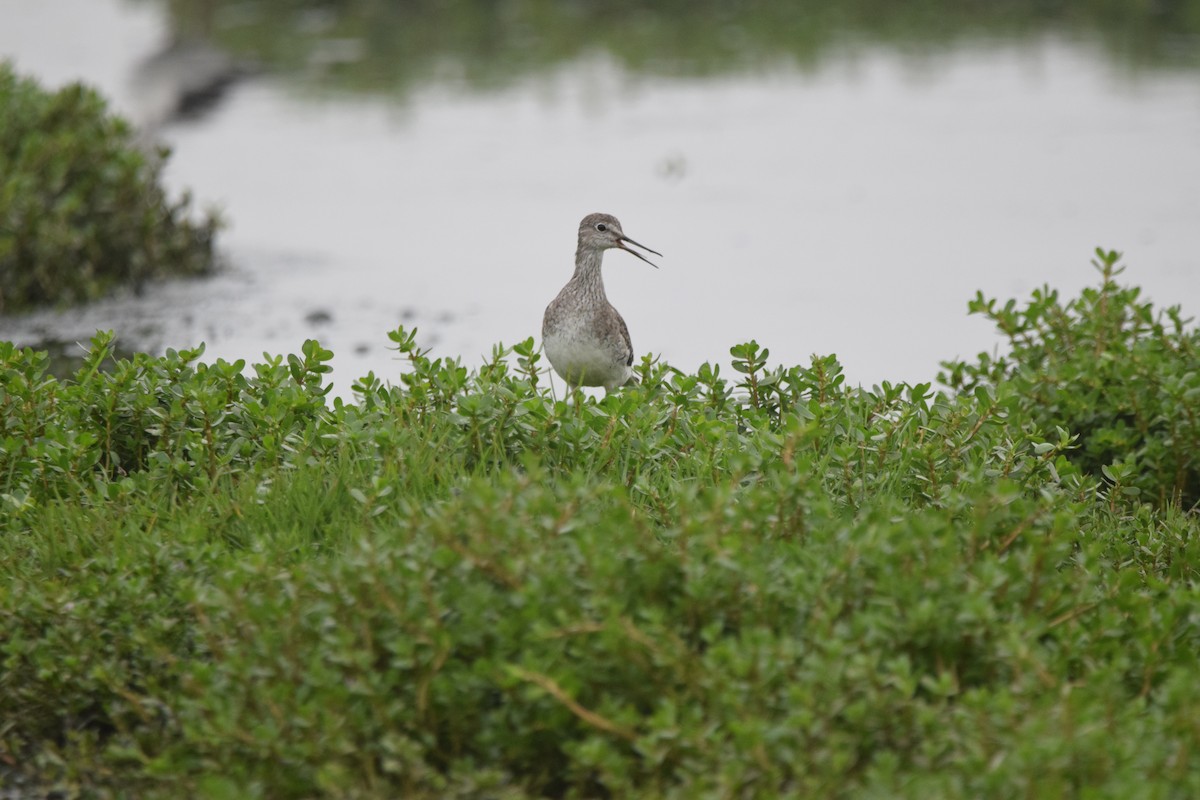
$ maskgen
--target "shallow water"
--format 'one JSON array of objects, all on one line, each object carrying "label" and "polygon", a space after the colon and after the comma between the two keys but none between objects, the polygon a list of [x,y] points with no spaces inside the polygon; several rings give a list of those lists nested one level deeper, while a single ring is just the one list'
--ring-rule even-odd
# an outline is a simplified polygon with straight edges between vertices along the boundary
[{"label": "shallow water", "polygon": [[[312,336],[334,351],[337,392],[370,369],[387,378],[400,368],[387,348],[386,332],[399,324],[416,325],[433,352],[478,364],[494,344],[538,335],[543,307],[570,275],[577,220],[590,211],[619,215],[629,235],[665,254],[658,272],[619,252],[606,257],[607,290],[632,330],[635,348],[689,369],[706,360],[726,362],[730,345],[755,337],[781,362],[805,362],[810,353],[837,352],[852,382],[931,380],[939,360],[994,347],[988,323],[964,312],[974,292],[1022,298],[1045,282],[1071,293],[1095,280],[1088,261],[1097,244],[1127,253],[1127,281],[1143,286],[1150,299],[1200,313],[1200,73],[1184,70],[1133,71],[1113,64],[1090,42],[1049,34],[1019,43],[951,47],[917,58],[882,48],[848,48],[804,69],[787,63],[720,76],[658,77],[634,74],[601,53],[582,56],[548,73],[483,92],[432,80],[396,98],[310,92],[292,76],[259,77],[236,87],[209,117],[160,131],[175,150],[167,180],[222,208],[233,226],[219,239],[229,267],[216,279],[168,284],[84,308],[0,320],[0,336],[18,341],[86,339],[95,328],[116,328],[126,346],[156,350],[207,342],[207,357],[255,359],[262,351],[293,352]],[[130,76],[135,64],[156,50],[167,31],[156,4],[129,6],[104,0],[11,0],[0,7],[0,53],[51,84],[86,76],[133,116],[143,113]]]}]

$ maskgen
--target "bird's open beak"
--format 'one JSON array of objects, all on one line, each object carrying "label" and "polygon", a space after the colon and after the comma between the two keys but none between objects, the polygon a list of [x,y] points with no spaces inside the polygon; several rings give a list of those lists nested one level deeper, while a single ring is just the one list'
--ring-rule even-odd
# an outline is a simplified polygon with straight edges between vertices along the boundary
[{"label": "bird's open beak", "polygon": [[619,237],[618,247],[623,250],[632,254],[657,269],[658,265],[654,263],[640,253],[630,248],[625,246],[625,242],[662,258],[662,254],[635,241],[623,235]]}]

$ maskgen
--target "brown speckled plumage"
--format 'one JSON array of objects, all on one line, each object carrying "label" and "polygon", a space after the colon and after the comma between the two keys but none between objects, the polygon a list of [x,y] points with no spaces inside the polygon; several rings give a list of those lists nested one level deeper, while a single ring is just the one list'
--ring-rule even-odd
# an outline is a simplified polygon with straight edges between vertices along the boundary
[{"label": "brown speckled plumage", "polygon": [[612,248],[623,249],[655,266],[640,254],[626,247],[628,242],[652,253],[659,254],[625,236],[617,219],[610,215],[597,213],[586,216],[580,223],[575,272],[570,280],[546,309],[543,321],[542,335],[545,352],[556,372],[571,385],[603,386],[608,390],[637,381],[632,374],[633,350],[627,325],[605,295],[601,268],[604,250]]}]

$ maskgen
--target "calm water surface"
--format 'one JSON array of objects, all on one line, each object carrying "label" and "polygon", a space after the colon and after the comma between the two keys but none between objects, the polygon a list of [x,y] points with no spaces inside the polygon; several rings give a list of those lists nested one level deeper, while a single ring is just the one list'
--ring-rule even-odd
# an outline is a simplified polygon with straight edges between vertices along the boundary
[{"label": "calm water surface", "polygon": [[[0,320],[0,336],[24,342],[86,339],[95,328],[116,328],[128,347],[156,350],[207,343],[207,357],[255,359],[261,352],[295,352],[309,336],[335,351],[336,392],[370,369],[387,378],[399,371],[385,334],[399,324],[416,325],[433,352],[477,364],[495,344],[538,335],[543,307],[570,275],[578,220],[592,210],[615,213],[630,235],[665,254],[658,272],[619,252],[607,255],[609,297],[627,319],[636,347],[689,370],[705,360],[727,362],[729,346],[754,337],[784,363],[806,362],[810,353],[838,353],[852,382],[931,380],[940,360],[995,347],[988,323],[964,312],[974,292],[1022,298],[1046,282],[1070,294],[1095,279],[1087,261],[1097,244],[1126,252],[1128,281],[1141,285],[1152,300],[1200,314],[1200,73],[1183,70],[1134,71],[1114,65],[1090,42],[1049,35],[1017,44],[966,45],[919,57],[883,48],[846,48],[805,69],[785,63],[714,77],[637,76],[600,52],[581,56],[549,72],[481,93],[450,80],[428,82],[397,98],[312,92],[293,76],[262,76],[238,85],[215,111],[197,122],[168,125],[159,134],[175,148],[167,179],[223,210],[232,224],[220,240],[229,268],[215,279],[158,286],[139,298],[118,298],[80,309]],[[130,76],[168,35],[158,6],[97,0],[9,0],[0,6],[0,54],[51,85],[85,77],[134,118],[149,113]]]}]

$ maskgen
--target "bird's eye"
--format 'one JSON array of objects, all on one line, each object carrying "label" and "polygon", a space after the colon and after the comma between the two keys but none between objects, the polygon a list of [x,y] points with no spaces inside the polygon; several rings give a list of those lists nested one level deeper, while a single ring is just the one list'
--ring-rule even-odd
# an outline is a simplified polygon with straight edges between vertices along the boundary
[{"label": "bird's eye", "polygon": [[604,232],[608,229],[605,223],[597,223],[595,226],[596,230],[600,232]]}]

